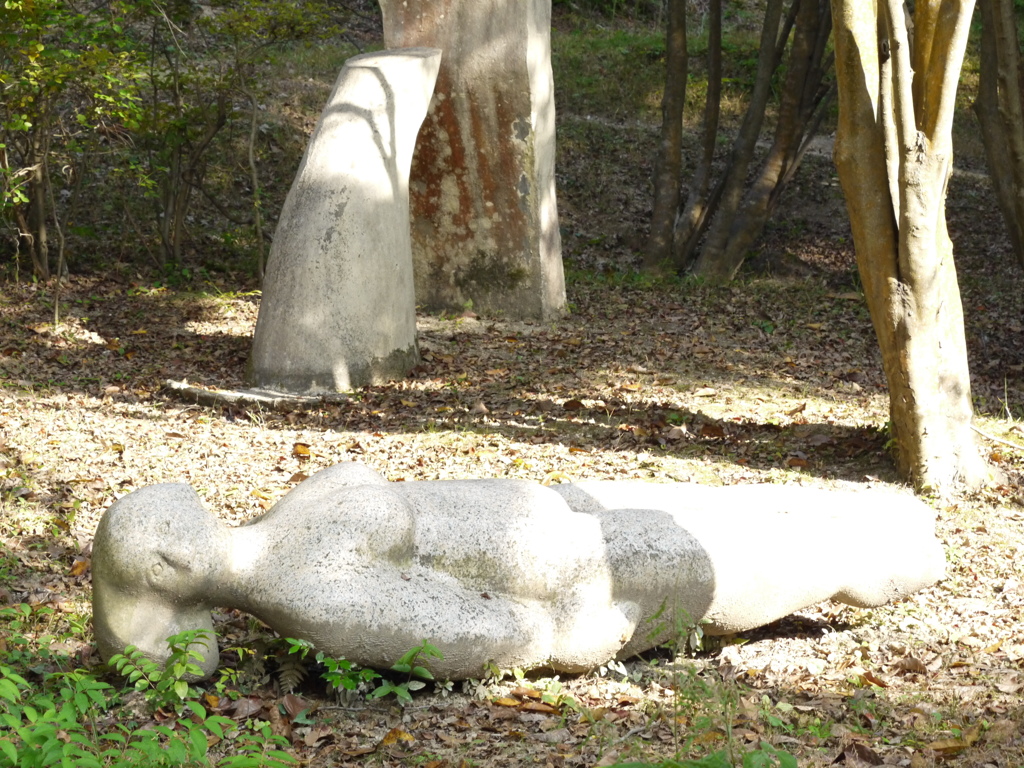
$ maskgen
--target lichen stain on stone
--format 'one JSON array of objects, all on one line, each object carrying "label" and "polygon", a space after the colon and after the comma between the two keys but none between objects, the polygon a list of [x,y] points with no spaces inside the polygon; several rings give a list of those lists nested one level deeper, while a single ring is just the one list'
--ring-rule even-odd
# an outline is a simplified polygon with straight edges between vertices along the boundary
[{"label": "lichen stain on stone", "polygon": [[529,196],[530,192],[530,184],[528,179],[525,173],[520,175],[518,187],[519,194],[524,197]]},{"label": "lichen stain on stone", "polygon": [[460,558],[448,557],[442,554],[424,553],[418,555],[420,565],[449,574],[469,589],[487,588],[498,593],[507,593],[541,599],[558,597],[544,577],[539,575],[531,578],[529,574],[522,573],[514,575],[507,562],[483,553]]},{"label": "lichen stain on stone", "polygon": [[456,286],[462,290],[475,289],[474,293],[482,292],[500,297],[522,286],[529,279],[529,272],[525,267],[498,258],[492,253],[478,252],[477,256],[455,274],[453,281]]},{"label": "lichen stain on stone", "polygon": [[524,119],[518,117],[513,124],[513,132],[516,138],[520,141],[527,141],[531,133],[529,122]]},{"label": "lichen stain on stone", "polygon": [[323,250],[328,250],[338,233],[336,227],[328,227],[324,232],[320,239],[320,244]]},{"label": "lichen stain on stone", "polygon": [[[524,168],[531,168],[532,142],[529,122],[520,117],[515,103],[529,94],[503,93],[503,83],[493,84],[494,98],[477,103],[472,94],[459,90],[450,73],[442,70],[436,91],[450,93],[449,98],[435,98],[421,133],[413,163],[410,197],[414,250],[421,269],[431,273],[428,281],[418,278],[418,286],[431,281],[435,297],[424,297],[427,304],[462,300],[459,296],[436,296],[446,286],[455,287],[476,286],[498,295],[526,279],[526,266],[513,263],[517,255],[529,253],[531,232],[528,196],[533,188]],[[486,260],[499,260],[496,264],[485,266]]]},{"label": "lichen stain on stone", "polygon": [[[487,3],[480,0],[416,0],[383,2],[385,38],[390,48],[431,44],[444,50],[430,111],[420,130],[410,178],[410,210],[417,302],[429,311],[456,308],[471,300],[480,312],[498,311],[517,316],[531,316],[546,303],[547,256],[559,254],[557,229],[552,236],[549,224],[554,203],[548,204],[547,154],[541,170],[537,164],[534,88],[551,86],[536,83],[528,64],[532,8],[511,3]],[[477,282],[487,275],[504,274],[500,287]],[[489,270],[478,268],[481,255],[498,263]],[[519,284],[518,293],[502,295],[511,281]],[[474,294],[464,293],[458,286],[474,285]]]}]

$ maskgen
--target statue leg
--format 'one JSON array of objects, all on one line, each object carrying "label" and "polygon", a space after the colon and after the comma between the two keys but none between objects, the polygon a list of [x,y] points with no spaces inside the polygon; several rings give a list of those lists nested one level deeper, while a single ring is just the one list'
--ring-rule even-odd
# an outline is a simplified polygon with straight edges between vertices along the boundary
[{"label": "statue leg", "polygon": [[693,485],[622,482],[589,482],[554,487],[576,511],[592,513],[600,519],[618,598],[642,605],[642,621],[623,653],[636,652],[654,643],[645,639],[644,622],[659,614],[659,621],[703,623],[709,633],[724,634],[760,626],[830,597],[863,607],[881,605],[936,582],[944,573],[944,551],[934,535],[934,512],[914,497],[886,490],[832,491],[790,486],[736,486],[719,488]]}]

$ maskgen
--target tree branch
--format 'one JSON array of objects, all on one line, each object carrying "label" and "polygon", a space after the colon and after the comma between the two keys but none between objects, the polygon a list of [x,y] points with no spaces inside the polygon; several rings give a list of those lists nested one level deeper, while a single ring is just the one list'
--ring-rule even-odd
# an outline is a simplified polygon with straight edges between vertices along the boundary
[{"label": "tree branch", "polygon": [[917,3],[919,13],[922,6],[934,4],[941,5],[935,23],[934,38],[930,44],[933,55],[929,58],[925,74],[927,95],[925,99],[926,111],[920,115],[920,126],[930,141],[951,135],[957,89],[974,9],[974,0],[942,0],[938,3]]},{"label": "tree branch", "polygon": [[899,146],[901,156],[916,144],[917,124],[913,94],[913,71],[911,65],[911,53],[902,0],[885,0],[884,12],[890,50],[893,80],[893,102]]}]

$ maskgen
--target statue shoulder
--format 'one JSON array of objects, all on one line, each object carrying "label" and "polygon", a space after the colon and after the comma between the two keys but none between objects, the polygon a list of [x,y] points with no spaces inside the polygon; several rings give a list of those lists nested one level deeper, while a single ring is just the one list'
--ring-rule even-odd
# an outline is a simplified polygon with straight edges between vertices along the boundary
[{"label": "statue shoulder", "polygon": [[388,483],[381,475],[366,465],[358,462],[343,462],[319,471],[302,482],[282,498],[265,513],[248,522],[252,523],[280,515],[285,516],[293,516],[300,510],[327,505],[344,490],[354,488],[380,486],[388,487]]}]

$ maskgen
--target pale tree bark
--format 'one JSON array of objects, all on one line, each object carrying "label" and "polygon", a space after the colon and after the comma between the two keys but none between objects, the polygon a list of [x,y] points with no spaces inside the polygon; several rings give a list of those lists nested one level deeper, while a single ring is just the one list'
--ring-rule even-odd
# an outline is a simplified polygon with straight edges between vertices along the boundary
[{"label": "pale tree bark", "polygon": [[654,200],[650,233],[645,256],[645,267],[651,271],[662,271],[670,260],[675,219],[680,200],[680,178],[682,171],[682,138],[688,62],[686,18],[686,0],[669,0],[665,86],[662,104],[662,130],[654,177]]},{"label": "pale tree bark", "polygon": [[839,106],[835,159],[849,212],[861,278],[881,351],[890,394],[890,414],[898,471],[920,489],[946,490],[958,483],[979,484],[989,477],[972,429],[973,414],[962,308],[945,213],[945,196],[952,165],[951,128],[957,88],[974,0],[918,0],[915,6],[913,47],[908,37],[903,4],[897,0],[832,0]]},{"label": "pale tree bark", "polygon": [[1022,90],[1019,39],[1013,0],[988,0],[981,4],[982,26],[981,63],[979,93],[974,106],[982,131],[989,169],[997,199],[1018,262],[1024,267],[1024,108]]}]

